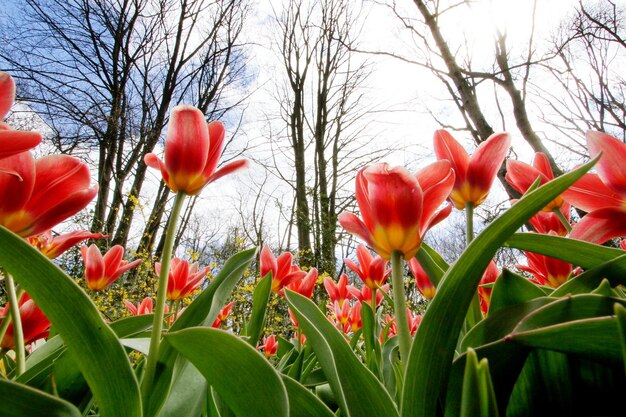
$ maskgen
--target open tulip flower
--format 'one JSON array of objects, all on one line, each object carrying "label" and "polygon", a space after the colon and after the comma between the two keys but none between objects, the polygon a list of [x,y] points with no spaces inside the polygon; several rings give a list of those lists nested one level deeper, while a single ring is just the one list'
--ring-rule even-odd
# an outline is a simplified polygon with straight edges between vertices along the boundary
[{"label": "open tulip flower", "polygon": [[446,130],[437,130],[434,136],[434,150],[438,160],[449,160],[455,173],[455,183],[449,198],[458,209],[464,209],[467,204],[471,204],[475,207],[481,204],[487,196],[499,170],[510,148],[510,135],[506,133],[493,134],[486,140],[480,144],[471,158],[462,146]]},{"label": "open tulip flower", "polygon": [[[371,305],[374,291],[367,286],[363,286],[363,288],[359,289],[352,285],[348,285],[347,289],[350,293],[352,297],[363,303],[367,303]],[[386,293],[390,290],[390,284],[386,284],[378,288],[381,291],[376,291],[376,307],[380,304],[384,298],[383,292]]]},{"label": "open tulip flower", "polygon": [[402,167],[389,168],[385,163],[368,166],[360,170],[356,178],[356,200],[361,214],[362,220],[352,213],[342,212],[337,219],[346,231],[361,238],[383,258],[389,261],[392,253],[396,251],[402,254],[407,260],[413,257],[419,249],[426,231],[449,215],[452,206],[439,210],[440,206],[448,197],[454,185],[454,173],[448,161],[437,161],[414,175]]},{"label": "open tulip flower", "polygon": [[278,349],[278,343],[275,336],[273,334],[263,339],[262,349],[265,356],[268,359],[276,354]]},{"label": "open tulip flower", "polygon": [[[180,300],[190,295],[200,286],[210,269],[208,266],[200,270],[197,262],[190,265],[188,261],[177,258],[172,258],[169,274],[166,294],[168,300]],[[161,274],[161,263],[155,263],[155,269],[157,274]]]},{"label": "open tulip flower", "polygon": [[586,136],[590,156],[594,158],[602,153],[596,167],[597,174],[586,174],[563,194],[564,198],[578,208],[588,212],[574,227],[570,235],[571,238],[588,241],[594,243],[601,244],[613,238],[626,236],[626,164],[626,144],[611,136],[601,132],[589,131]]},{"label": "open tulip flower", "polygon": [[[145,297],[142,301],[136,304],[136,305],[127,300],[124,301],[124,305],[130,312],[134,316],[149,314],[152,314],[153,310],[153,301],[151,297]],[[167,305],[166,308],[167,311]]]},{"label": "open tulip flower", "polygon": [[[505,179],[515,190],[522,194],[526,193],[533,183],[540,177],[540,186],[554,179],[554,174],[547,157],[544,153],[538,152],[535,155],[532,166],[520,161],[514,160],[508,160],[506,165],[507,173]],[[564,201],[561,195],[547,205],[543,210],[549,212],[561,207]]]},{"label": "open tulip flower", "polygon": [[231,310],[235,303],[234,302],[230,302],[219,311],[215,319],[212,324],[213,329],[214,328],[220,328],[221,324],[225,322],[229,315]]},{"label": "open tulip flower", "polygon": [[[42,138],[40,133],[33,131],[20,131],[14,130],[8,125],[2,121],[10,110],[14,102],[15,96],[15,83],[12,77],[8,73],[0,71],[0,159],[26,151],[35,147],[41,142]],[[0,166],[0,172],[4,171]]]},{"label": "open tulip flower", "polygon": [[344,260],[345,264],[356,273],[366,286],[373,290],[378,288],[383,285],[385,281],[391,272],[391,270],[387,269],[388,262],[378,256],[374,257],[369,251],[365,245],[361,244],[357,248],[357,256],[359,263],[357,264],[348,258]]},{"label": "open tulip flower", "polygon": [[[18,302],[20,315],[24,336],[24,344],[27,345],[40,339],[48,336],[51,323],[44,314],[29,296],[25,292]],[[15,349],[15,343],[13,327],[13,323],[10,323],[4,336],[0,342],[0,347],[7,349]],[[0,319],[5,317],[9,309],[8,303],[5,307],[0,309]]]},{"label": "open tulip flower", "polygon": [[6,227],[22,237],[27,237],[42,233],[83,209],[97,194],[97,186],[90,187],[90,174],[88,166],[76,158],[65,155],[51,155],[35,160],[30,152],[24,152],[0,160],[0,224]]},{"label": "open tulip flower", "polygon": [[93,244],[88,247],[83,245],[81,248],[81,253],[85,267],[85,271],[84,275],[86,284],[89,289],[93,291],[100,291],[108,287],[124,273],[141,263],[140,258],[130,263],[122,259],[124,255],[124,248],[120,245],[114,245],[103,257],[97,245]]},{"label": "open tulip flower", "polygon": [[282,253],[276,258],[268,246],[264,245],[260,255],[260,271],[261,277],[265,277],[270,271],[272,274],[272,283],[271,288],[272,292],[277,293],[284,287],[295,281],[302,279],[306,274],[306,272],[302,271],[297,265],[293,264],[293,255],[287,251]]},{"label": "open tulip flower", "polygon": [[52,232],[49,230],[41,234],[29,237],[29,242],[43,254],[50,259],[54,259],[66,251],[83,241],[89,239],[99,239],[108,237],[99,233],[91,233],[90,231],[84,230],[76,231],[52,237]]},{"label": "open tulip flower", "polygon": [[160,170],[164,181],[172,191],[176,192],[180,191],[189,195],[196,195],[208,184],[228,174],[243,168],[248,164],[246,160],[238,160],[230,163],[217,170],[217,166],[223,151],[225,130],[222,122],[214,121],[207,124],[201,111],[193,106],[183,105],[176,107],[172,110],[165,141],[164,162],[153,153],[146,154],[144,161],[150,167]]},{"label": "open tulip flower", "polygon": [[546,256],[525,251],[525,254],[528,261],[528,266],[520,265],[515,266],[520,270],[532,274],[534,282],[540,285],[545,285],[553,288],[557,288],[565,282],[571,276],[573,268],[571,264],[561,260]]}]

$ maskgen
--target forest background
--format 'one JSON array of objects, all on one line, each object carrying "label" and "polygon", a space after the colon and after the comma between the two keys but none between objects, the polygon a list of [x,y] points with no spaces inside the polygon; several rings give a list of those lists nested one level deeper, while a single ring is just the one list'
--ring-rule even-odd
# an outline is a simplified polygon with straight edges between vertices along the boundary
[{"label": "forest background", "polygon": [[[626,55],[625,2],[549,0],[421,1],[280,0],[259,2],[243,0],[12,0],[0,15],[0,68],[16,78],[19,104],[8,120],[12,127],[44,131],[44,152],[72,154],[88,162],[100,190],[93,205],[57,234],[71,227],[105,233],[108,237],[97,242],[103,249],[119,243],[146,262],[117,283],[106,295],[94,295],[100,308],[111,320],[128,313],[120,310],[123,300],[137,301],[154,292],[154,260],[159,259],[173,194],[143,162],[145,154],[160,151],[170,109],[181,102],[199,107],[209,119],[225,122],[228,142],[223,163],[244,156],[252,162],[248,171],[222,180],[201,195],[188,199],[175,245],[177,255],[215,268],[240,249],[267,243],[275,252],[292,249],[301,268],[317,267],[321,275],[336,278],[345,271],[342,259],[354,256],[355,242],[337,227],[337,214],[353,207],[354,178],[359,168],[381,159],[413,170],[432,158],[433,130],[446,127],[470,151],[496,131],[509,131],[513,137],[512,157],[530,162],[534,152],[545,152],[557,174],[585,161],[584,132],[593,128],[626,140],[624,79],[620,73]],[[464,245],[462,221],[454,215],[427,236],[427,241],[449,259],[454,259]],[[518,196],[506,183],[501,169],[501,186],[477,212],[486,225]],[[248,307],[256,277],[253,273],[236,295],[232,326]],[[82,275],[81,253],[72,250],[58,261],[79,280]],[[517,253],[502,253],[499,263],[514,266]],[[413,285],[409,298],[414,305],[423,302]],[[277,313],[275,326],[281,326],[286,314]]]}]

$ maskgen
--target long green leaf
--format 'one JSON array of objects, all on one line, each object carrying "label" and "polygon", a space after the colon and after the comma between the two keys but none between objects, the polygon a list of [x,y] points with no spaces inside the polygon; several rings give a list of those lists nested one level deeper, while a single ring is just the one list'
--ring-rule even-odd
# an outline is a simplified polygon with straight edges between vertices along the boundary
[{"label": "long green leaf", "polygon": [[540,328],[524,332],[513,333],[506,339],[529,347],[547,349],[564,353],[571,353],[595,361],[613,362],[620,365],[622,361],[621,345],[619,336],[615,331],[615,318],[611,317],[598,318],[579,320]]},{"label": "long green leaf", "polygon": [[425,243],[423,243],[420,249],[416,254],[416,258],[434,285],[438,286],[446,271],[448,270],[449,266],[439,254]]},{"label": "long green leaf", "polygon": [[402,397],[401,413],[403,417],[435,417],[439,398],[446,385],[458,336],[461,330],[466,313],[481,277],[489,262],[502,244],[531,217],[578,179],[596,163],[596,159],[567,174],[560,177],[527,194],[505,213],[493,222],[470,244],[457,261],[446,273],[419,327],[408,359]]},{"label": "long green leaf", "polygon": [[383,386],[369,369],[364,366],[355,355],[342,335],[328,320],[315,304],[310,300],[294,292],[287,290],[285,294],[291,309],[316,354],[320,364],[328,380],[336,399],[346,416],[357,417],[383,416],[390,417],[398,415],[395,405]]},{"label": "long green leaf", "polygon": [[94,304],[75,282],[45,257],[21,238],[0,226],[0,263],[29,294],[50,320],[63,339],[73,359],[88,383],[98,404],[100,414],[105,417],[134,417],[141,416],[141,403],[138,384],[125,351],[113,331],[103,320]]},{"label": "long green leaf", "polygon": [[0,415],[3,417],[81,417],[79,410],[71,404],[58,398],[26,386],[10,381],[4,379],[0,379]]},{"label": "long green leaf", "polygon": [[622,358],[624,369],[626,372],[626,308],[620,304],[616,303],[614,307],[614,313],[616,317],[617,333],[620,339],[621,346]]},{"label": "long green leaf", "polygon": [[542,297],[544,294],[542,290],[527,279],[511,272],[505,268],[500,276],[496,281],[494,285],[490,301],[489,312],[490,315],[502,308],[510,305],[519,304],[537,298]]},{"label": "long green leaf", "polygon": [[506,240],[505,246],[536,253],[560,259],[573,264],[580,266],[585,269],[592,268],[600,264],[611,260],[619,256],[624,255],[624,251],[619,249],[611,248],[582,241],[556,236],[533,233],[515,233]]},{"label": "long green leaf", "polygon": [[302,385],[293,379],[285,375],[281,375],[282,379],[287,391],[289,403],[290,416],[307,417],[333,417],[334,415],[330,409],[316,396],[310,391]]},{"label": "long green leaf", "polygon": [[167,334],[164,338],[197,368],[225,402],[240,417],[289,417],[289,406],[285,387],[279,375],[265,358],[251,346],[236,336],[222,330],[209,328],[191,328]]},{"label": "long green leaf", "polygon": [[253,294],[252,307],[252,311],[250,319],[248,323],[247,330],[248,341],[252,346],[256,346],[262,333],[265,322],[267,307],[271,292],[272,276],[271,272],[258,282]]},{"label": "long green leaf", "polygon": [[[172,326],[171,331],[176,331],[190,327],[211,324],[226,301],[239,280],[255,257],[256,247],[239,253],[229,258],[218,274],[207,287],[185,310]],[[169,394],[178,354],[168,343],[164,342],[160,347],[159,358],[154,386],[149,398],[144,401],[144,416],[149,417],[157,416]]]}]

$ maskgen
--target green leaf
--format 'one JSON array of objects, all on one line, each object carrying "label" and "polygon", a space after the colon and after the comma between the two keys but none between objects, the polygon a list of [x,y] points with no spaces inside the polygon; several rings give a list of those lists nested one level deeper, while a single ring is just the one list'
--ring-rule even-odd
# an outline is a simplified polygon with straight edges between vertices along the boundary
[{"label": "green leaf", "polygon": [[481,346],[495,342],[511,333],[522,319],[531,314],[539,308],[551,303],[556,299],[543,297],[523,303],[504,307],[489,315],[470,330],[465,336],[461,344],[461,352],[471,347],[477,349]]},{"label": "green leaf", "polygon": [[6,417],[81,417],[80,411],[70,403],[45,393],[23,385],[10,381],[4,379],[0,379],[0,415]]},{"label": "green leaf", "polygon": [[467,353],[466,366],[463,381],[461,408],[461,417],[498,417],[498,410],[494,390],[489,371],[488,361],[484,358],[479,362],[475,351],[471,348]]},{"label": "green leaf", "polygon": [[[170,331],[177,331],[189,327],[211,324],[225,303],[234,288],[256,255],[256,247],[239,253],[229,258],[215,278],[211,281],[207,287],[185,310],[175,322]],[[169,394],[176,362],[179,353],[165,342],[161,344],[154,385],[150,398],[146,399],[144,405],[144,416],[149,417],[157,416]]]},{"label": "green leaf", "polygon": [[608,362],[621,363],[622,359],[621,345],[618,334],[614,331],[615,327],[615,319],[611,317],[596,318],[573,321],[522,332],[513,332],[506,340],[522,344],[529,347],[547,349],[564,353],[571,353],[591,360]]},{"label": "green leaf", "polygon": [[589,269],[620,256],[624,255],[624,251],[620,249],[611,248],[578,240],[556,236],[533,233],[515,233],[506,241],[505,246],[557,258],[581,267],[585,269]]},{"label": "green leaf", "polygon": [[394,365],[399,362],[398,349],[398,337],[392,337],[385,342],[382,348],[382,358],[383,380],[387,391],[392,398],[396,398],[398,393],[394,369]]},{"label": "green leaf", "polygon": [[537,286],[527,279],[508,270],[504,269],[501,275],[494,284],[489,307],[489,315],[493,314],[497,310],[507,306],[518,304],[537,298],[544,296],[544,292]]},{"label": "green leaf", "polygon": [[619,337],[621,345],[622,359],[625,371],[626,371],[626,309],[623,305],[616,303],[614,306],[614,313],[616,317],[617,331]]},{"label": "green leaf", "polygon": [[55,336],[46,341],[42,346],[40,346],[29,355],[26,361],[26,370],[23,374],[16,378],[17,382],[35,387],[41,387],[48,378],[55,361],[66,351],[66,347],[60,336]]},{"label": "green leaf", "polygon": [[289,415],[289,406],[285,387],[279,375],[265,358],[255,349],[241,339],[222,330],[209,328],[191,328],[167,334],[164,338],[197,368],[228,406],[240,417],[277,417]]},{"label": "green leaf", "polygon": [[50,320],[63,339],[76,365],[87,381],[98,404],[100,413],[104,417],[135,417],[141,415],[141,404],[138,384],[125,351],[113,331],[103,320],[94,304],[75,282],[38,251],[21,238],[0,226],[0,263],[29,294]]},{"label": "green leaf", "polygon": [[334,417],[334,415],[330,409],[316,396],[309,390],[293,379],[285,375],[281,375],[282,379],[287,391],[289,403],[290,416],[307,417]]},{"label": "green leaf", "polygon": [[449,266],[441,256],[434,250],[424,243],[423,242],[420,250],[416,253],[416,258],[424,270],[435,287],[438,286],[446,271],[448,270]]},{"label": "green leaf", "polygon": [[374,374],[361,363],[350,348],[344,337],[328,320],[315,304],[310,300],[294,292],[287,290],[285,294],[291,309],[311,345],[328,380],[337,402],[347,416],[356,417],[385,416],[397,416],[397,411],[394,403]]},{"label": "green leaf", "polygon": [[446,273],[437,290],[437,294],[431,302],[418,329],[406,366],[406,372],[401,405],[401,414],[405,417],[430,417],[435,415],[439,398],[446,386],[458,337],[469,306],[483,273],[496,252],[508,238],[531,217],[578,179],[596,163],[596,159],[579,168],[554,180],[527,194],[505,213],[494,221],[479,235],[473,240],[454,265]]},{"label": "green leaf", "polygon": [[271,293],[272,275],[271,272],[258,282],[253,294],[251,317],[247,327],[247,331],[248,341],[252,346],[256,346],[262,334],[265,322],[267,306]]}]

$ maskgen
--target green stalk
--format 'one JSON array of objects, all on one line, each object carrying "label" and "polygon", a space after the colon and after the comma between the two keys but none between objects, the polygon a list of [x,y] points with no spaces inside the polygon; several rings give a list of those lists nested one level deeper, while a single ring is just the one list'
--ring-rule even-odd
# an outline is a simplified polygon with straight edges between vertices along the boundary
[{"label": "green stalk", "polygon": [[571,232],[572,228],[571,224],[569,222],[566,218],[565,216],[560,209],[560,208],[557,207],[553,209],[553,211],[557,216],[566,229],[568,233]]},{"label": "green stalk", "polygon": [[25,372],[25,353],[24,336],[21,318],[19,311],[19,306],[18,304],[19,300],[14,281],[10,274],[7,273],[5,278],[6,280],[6,289],[12,318],[14,334],[14,340],[15,346],[14,350],[16,355],[16,376],[19,376]]},{"label": "green stalk", "polygon": [[411,338],[405,306],[406,305],[404,289],[404,276],[402,266],[403,255],[398,250],[391,253],[392,283],[392,287],[394,302],[394,309],[397,331],[397,335],[399,342],[400,357],[404,368],[407,362],[411,344]]},{"label": "green stalk", "polygon": [[[466,324],[465,329],[468,331],[477,323],[482,319],[482,313],[480,309],[480,302],[477,290],[472,299],[468,313],[466,317]],[[473,203],[467,203],[465,212],[466,214],[466,246],[470,245],[474,238],[474,207]]]},{"label": "green stalk", "polygon": [[159,355],[159,350],[163,327],[166,296],[170,267],[170,263],[172,256],[177,224],[186,194],[179,192],[176,195],[168,227],[166,232],[164,245],[161,262],[161,269],[157,288],[156,305],[154,309],[154,318],[149,349],[142,386],[144,398],[147,398],[152,389],[155,375],[157,362]]},{"label": "green stalk", "polygon": [[466,244],[469,245],[472,241],[474,237],[474,223],[473,218],[474,208],[473,203],[468,202],[465,209],[466,217]]}]

